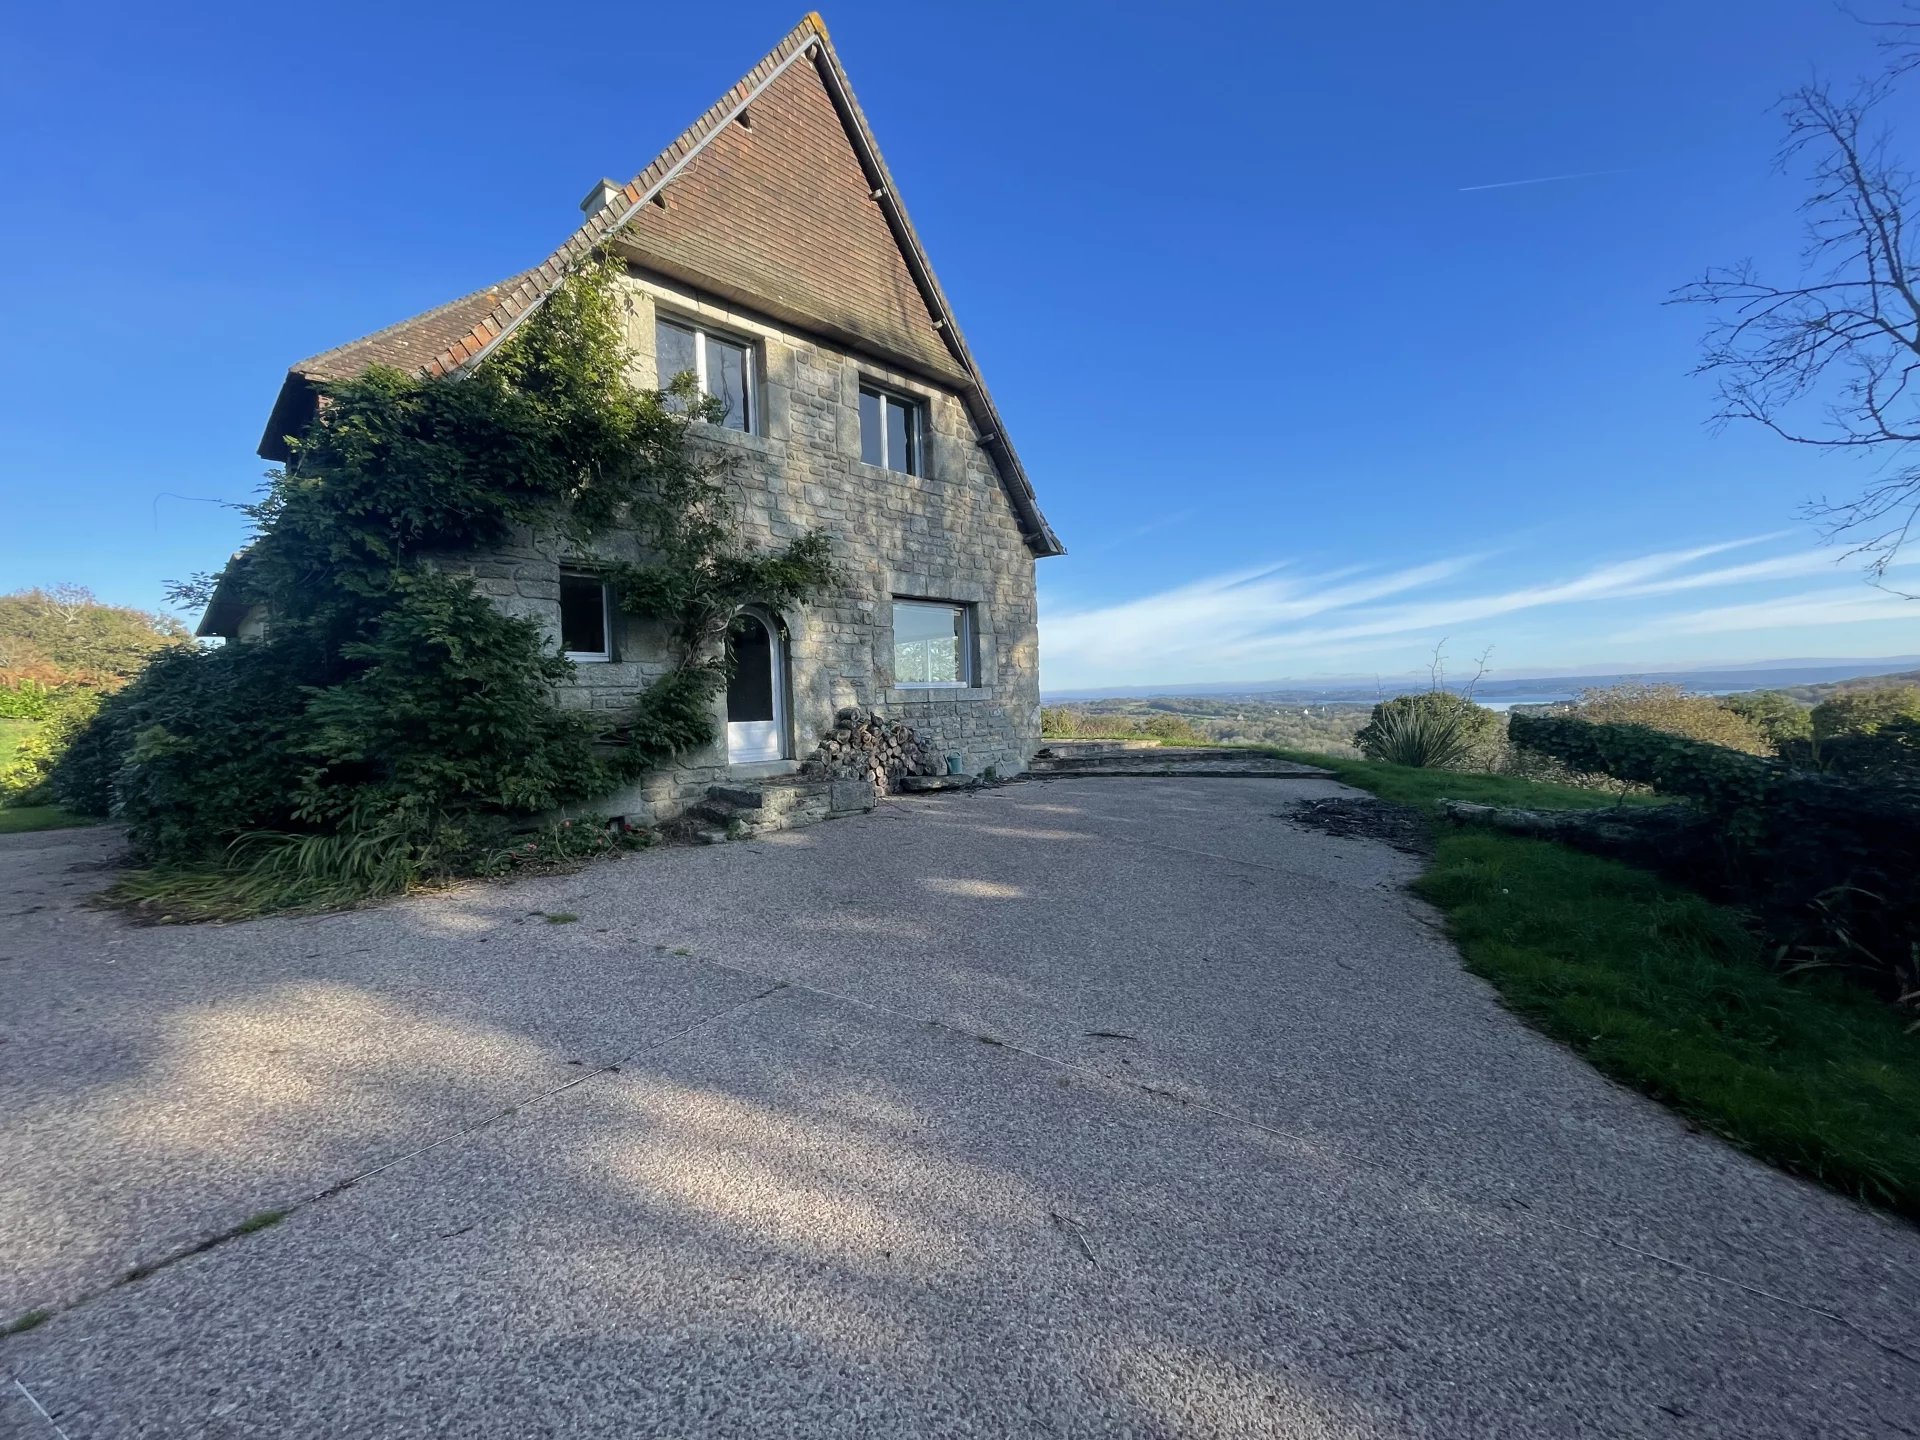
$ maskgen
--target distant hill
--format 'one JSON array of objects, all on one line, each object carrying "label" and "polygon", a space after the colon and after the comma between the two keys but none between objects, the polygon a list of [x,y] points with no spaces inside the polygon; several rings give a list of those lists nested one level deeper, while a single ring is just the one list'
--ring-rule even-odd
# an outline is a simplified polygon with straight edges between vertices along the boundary
[{"label": "distant hill", "polygon": [[1844,680],[1823,683],[1786,686],[1760,687],[1774,689],[1807,706],[1813,706],[1838,694],[1883,688],[1920,687],[1920,669],[1895,673],[1854,677]]}]

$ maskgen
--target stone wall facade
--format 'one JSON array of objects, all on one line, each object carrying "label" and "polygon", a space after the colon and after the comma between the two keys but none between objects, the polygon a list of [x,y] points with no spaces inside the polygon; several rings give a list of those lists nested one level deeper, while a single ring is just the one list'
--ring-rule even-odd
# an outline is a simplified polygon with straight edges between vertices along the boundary
[{"label": "stone wall facade", "polygon": [[[1033,555],[1000,478],[958,397],[916,378],[649,276],[628,279],[629,338],[639,385],[659,384],[653,361],[656,316],[696,323],[752,343],[757,368],[755,434],[701,425],[693,441],[723,461],[744,544],[764,548],[783,544],[814,528],[830,534],[843,585],[779,616],[787,659],[787,761],[729,765],[723,699],[715,703],[719,741],[596,807],[644,823],[663,822],[698,802],[711,784],[792,771],[834,727],[837,711],[857,706],[911,727],[933,751],[959,755],[967,773],[1020,774],[1039,745],[1038,644]],[[616,533],[598,538],[593,555],[571,555],[550,537],[524,532],[507,548],[479,555],[441,557],[445,568],[467,572],[501,608],[539,618],[558,643],[561,569],[591,570],[595,559],[639,560],[634,537]],[[952,602],[970,607],[974,683],[964,688],[920,689],[895,684],[891,602],[897,597]],[[580,663],[559,697],[563,705],[608,712],[609,722],[671,664],[659,627],[615,614],[611,661]],[[918,477],[867,464],[861,458],[859,389],[865,381],[917,400],[923,417],[924,460]]]}]

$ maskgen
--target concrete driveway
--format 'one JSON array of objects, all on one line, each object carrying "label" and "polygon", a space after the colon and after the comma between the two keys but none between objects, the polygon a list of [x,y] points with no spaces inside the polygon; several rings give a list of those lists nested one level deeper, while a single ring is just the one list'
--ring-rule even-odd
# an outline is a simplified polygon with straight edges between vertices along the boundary
[{"label": "concrete driveway", "polygon": [[1871,1436],[1920,1434],[1920,1234],[1748,1161],[1604,1080],[1506,1015],[1402,888],[1417,862],[1369,842],[1329,838],[1288,822],[1294,801],[1342,791],[1320,780],[1070,779],[890,803],[873,815],[732,846],[643,854],[569,876],[484,888],[318,920],[139,930],[75,904],[113,840],[101,831],[0,841],[0,1320],[43,1306],[52,1320],[0,1342],[0,1434],[89,1440],[128,1436]]}]

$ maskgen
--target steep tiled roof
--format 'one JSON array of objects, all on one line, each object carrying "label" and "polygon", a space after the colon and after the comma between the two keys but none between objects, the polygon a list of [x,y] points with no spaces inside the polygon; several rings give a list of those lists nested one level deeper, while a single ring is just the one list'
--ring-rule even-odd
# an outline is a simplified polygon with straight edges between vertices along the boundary
[{"label": "steep tiled roof", "polygon": [[377,362],[436,376],[451,376],[483,357],[529,315],[575,264],[610,242],[634,262],[918,371],[961,391],[1036,553],[1061,553],[929,266],[818,15],[809,15],[731,89],[543,263],[509,280],[293,366],[262,442],[262,455],[285,459],[284,437],[310,417],[316,384],[348,377]]},{"label": "steep tiled roof", "polygon": [[497,309],[503,296],[527,284],[533,272],[525,272],[293,365],[292,372],[317,381],[349,379],[376,363],[414,372],[431,367],[452,344],[468,335]]},{"label": "steep tiled roof", "polygon": [[836,337],[881,350],[952,384],[965,378],[889,225],[888,213],[872,196],[877,180],[865,172],[822,73],[812,64],[794,64],[775,74],[745,110],[747,122],[721,125],[665,190],[666,206],[643,204],[618,234],[619,251],[644,266]]}]

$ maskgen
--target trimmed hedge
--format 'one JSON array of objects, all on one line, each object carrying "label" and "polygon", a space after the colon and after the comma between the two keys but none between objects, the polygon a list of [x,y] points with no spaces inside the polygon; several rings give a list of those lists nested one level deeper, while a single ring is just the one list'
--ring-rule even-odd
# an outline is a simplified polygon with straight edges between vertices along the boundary
[{"label": "trimmed hedge", "polygon": [[1659,868],[1687,884],[1752,908],[1789,963],[1838,965],[1867,980],[1891,999],[1920,1000],[1920,775],[1897,765],[1864,776],[1820,773],[1635,726],[1595,724],[1573,718],[1513,716],[1508,730],[1511,743],[1588,773],[1605,774],[1689,802],[1701,822],[1666,846],[1657,857]]}]

